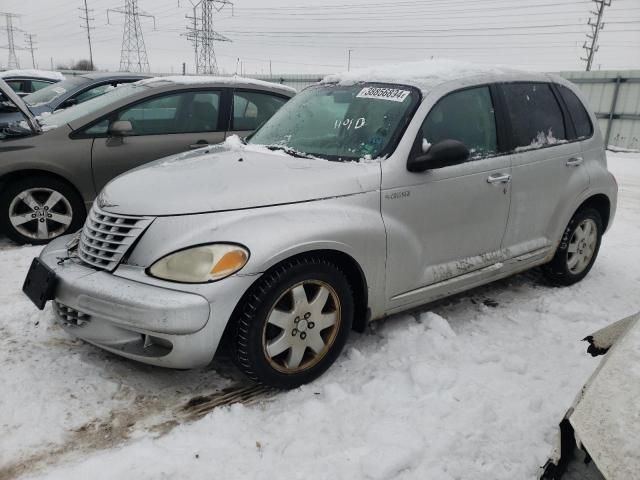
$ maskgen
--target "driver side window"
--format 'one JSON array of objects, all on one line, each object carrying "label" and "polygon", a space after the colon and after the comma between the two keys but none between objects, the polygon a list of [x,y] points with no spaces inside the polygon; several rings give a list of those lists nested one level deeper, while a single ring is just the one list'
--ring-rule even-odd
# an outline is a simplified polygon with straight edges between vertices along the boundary
[{"label": "driver side window", "polygon": [[497,153],[497,141],[495,115],[489,87],[483,86],[463,90],[451,93],[440,99],[428,114],[422,126],[423,137],[431,145],[447,139],[457,140],[465,144],[470,152],[470,159],[472,160],[493,155]]}]

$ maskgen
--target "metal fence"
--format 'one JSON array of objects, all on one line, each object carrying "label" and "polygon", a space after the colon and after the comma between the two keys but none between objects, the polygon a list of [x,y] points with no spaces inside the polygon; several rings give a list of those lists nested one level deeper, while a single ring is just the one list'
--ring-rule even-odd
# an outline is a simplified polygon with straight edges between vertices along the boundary
[{"label": "metal fence", "polygon": [[248,75],[250,78],[283,84],[294,88],[299,91],[310,85],[318,82],[324,78],[326,74],[288,74],[284,75]]},{"label": "metal fence", "polygon": [[640,70],[621,71],[560,72],[560,75],[578,85],[589,101],[591,107],[596,113],[600,128],[604,135],[607,147],[615,147],[635,150],[640,149]]}]

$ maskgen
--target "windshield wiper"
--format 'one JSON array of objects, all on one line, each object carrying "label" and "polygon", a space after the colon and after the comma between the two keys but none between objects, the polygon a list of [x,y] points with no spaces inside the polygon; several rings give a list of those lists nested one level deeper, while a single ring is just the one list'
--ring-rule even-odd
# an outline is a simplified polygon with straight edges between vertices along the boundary
[{"label": "windshield wiper", "polygon": [[289,147],[281,145],[266,145],[266,148],[273,151],[282,151],[291,156],[297,158],[303,158],[310,159],[314,157],[302,152],[297,151]]}]

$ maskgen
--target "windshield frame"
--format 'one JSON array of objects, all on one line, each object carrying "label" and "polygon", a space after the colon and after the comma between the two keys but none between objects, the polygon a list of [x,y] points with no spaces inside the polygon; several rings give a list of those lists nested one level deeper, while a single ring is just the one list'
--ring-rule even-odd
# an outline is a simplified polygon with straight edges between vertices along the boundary
[{"label": "windshield frame", "polygon": [[[411,98],[415,98],[414,104],[407,109],[402,121],[399,122],[395,130],[384,148],[374,158],[383,160],[393,155],[405,133],[415,114],[422,102],[423,98],[421,90],[414,86],[402,83],[379,82],[373,81],[362,81],[347,85],[342,85],[338,82],[316,83],[305,88],[299,92],[296,96],[308,90],[317,88],[332,87],[349,86],[389,88],[401,88],[411,90]],[[364,157],[349,157],[337,155],[331,155],[314,152],[300,151],[300,153],[307,155],[311,158],[318,158],[331,161],[342,162],[362,161]],[[252,138],[270,122],[277,116],[278,112],[285,108],[289,102],[281,107],[281,109],[262,125],[243,140],[247,144],[252,145],[269,146],[263,144],[251,143]],[[295,99],[295,96],[290,99]],[[290,149],[294,150],[291,146]]]}]

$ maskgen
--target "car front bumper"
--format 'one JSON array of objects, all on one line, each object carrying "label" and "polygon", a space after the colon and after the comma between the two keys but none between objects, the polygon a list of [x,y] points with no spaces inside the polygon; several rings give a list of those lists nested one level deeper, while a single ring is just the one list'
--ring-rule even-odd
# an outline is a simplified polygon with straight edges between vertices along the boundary
[{"label": "car front bumper", "polygon": [[[66,244],[70,237],[65,235],[48,244],[40,254],[40,260],[56,273],[57,281],[53,303],[53,309],[57,320],[68,333],[116,354],[149,364],[174,368],[192,368],[207,365],[212,359],[233,308],[227,301],[217,305],[219,315],[214,316],[214,303],[200,293],[181,290],[168,288],[173,285],[189,289],[188,285],[171,284],[162,286],[145,283],[113,273],[94,269],[75,259],[60,260],[67,257]],[[234,292],[224,298],[236,298],[238,293]],[[229,287],[237,286],[237,282],[230,282]]]}]

